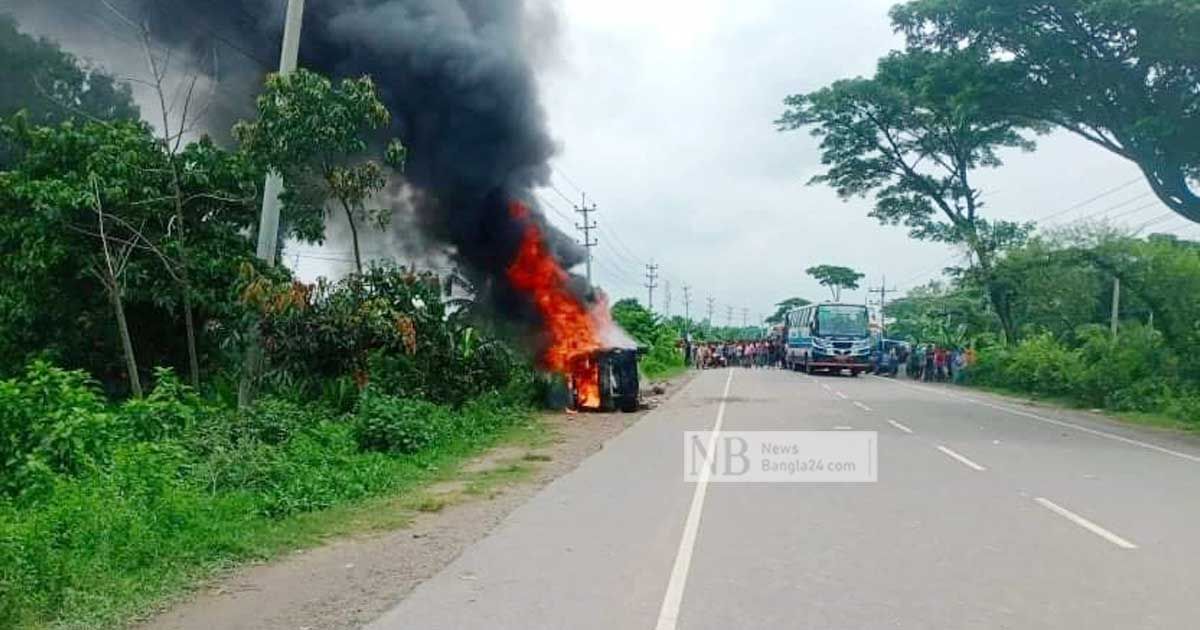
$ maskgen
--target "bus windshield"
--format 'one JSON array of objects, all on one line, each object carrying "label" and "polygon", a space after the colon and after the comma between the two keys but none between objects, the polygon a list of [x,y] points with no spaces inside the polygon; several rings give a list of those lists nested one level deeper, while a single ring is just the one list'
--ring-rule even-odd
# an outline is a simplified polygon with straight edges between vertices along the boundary
[{"label": "bus windshield", "polygon": [[823,305],[818,308],[817,315],[817,332],[823,336],[850,336],[860,337],[868,335],[868,313],[865,306],[842,305]]}]

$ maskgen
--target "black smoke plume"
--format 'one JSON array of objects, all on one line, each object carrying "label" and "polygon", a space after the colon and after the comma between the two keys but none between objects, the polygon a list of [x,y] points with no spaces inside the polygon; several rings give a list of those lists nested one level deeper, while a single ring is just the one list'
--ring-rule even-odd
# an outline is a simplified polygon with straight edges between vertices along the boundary
[{"label": "black smoke plume", "polygon": [[[520,226],[509,216],[508,203],[515,199],[531,202],[533,188],[549,180],[549,159],[555,151],[538,93],[533,60],[553,35],[554,20],[547,7],[524,0],[306,0],[299,65],[335,78],[370,74],[394,117],[390,136],[399,137],[410,150],[405,179],[412,190],[403,197],[412,204],[425,234],[450,246],[453,255],[500,310],[512,315],[524,310],[515,296],[507,295],[504,271],[520,239]],[[215,136],[223,136],[237,118],[253,115],[252,100],[266,72],[277,64],[286,2],[279,0],[107,0],[119,12],[146,25],[161,43],[186,53],[192,62],[219,81],[221,103],[209,125]],[[105,20],[106,6],[99,0],[22,0],[47,19],[80,21],[66,32],[97,27],[84,18]],[[565,269],[579,262],[581,251],[571,239],[552,228],[536,210],[534,214]],[[109,29],[122,27],[108,16]]]}]

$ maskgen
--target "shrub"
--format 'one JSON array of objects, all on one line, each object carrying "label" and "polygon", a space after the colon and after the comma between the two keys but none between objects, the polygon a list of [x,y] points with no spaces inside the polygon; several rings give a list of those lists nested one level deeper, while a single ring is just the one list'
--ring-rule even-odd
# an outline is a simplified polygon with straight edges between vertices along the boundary
[{"label": "shrub", "polygon": [[1164,404],[1164,413],[1172,417],[1185,422],[1191,423],[1200,429],[1200,391],[1182,391],[1167,399]]},{"label": "shrub", "polygon": [[172,370],[158,367],[155,371],[155,387],[144,399],[132,399],[122,404],[118,412],[122,422],[129,428],[132,440],[145,441],[157,441],[177,437],[192,430],[208,410],[207,406],[191,388],[183,384]]},{"label": "shrub", "polygon": [[1002,382],[997,384],[1038,394],[1054,396],[1067,396],[1073,393],[1073,384],[1083,369],[1079,354],[1066,347],[1048,333],[1024,339],[1009,356],[999,371]]},{"label": "shrub", "polygon": [[232,428],[234,440],[257,442],[272,445],[284,443],[306,428],[317,426],[326,414],[320,406],[306,405],[296,401],[272,397],[266,397],[256,401],[250,408],[237,414],[235,423]]},{"label": "shrub", "polygon": [[446,408],[424,401],[397,397],[379,392],[369,387],[360,399],[354,422],[354,435],[359,446],[366,450],[400,453],[412,453],[436,444],[453,431],[452,420]]},{"label": "shrub", "polygon": [[1076,396],[1087,405],[1102,406],[1125,411],[1148,411],[1160,408],[1162,400],[1171,396],[1171,389],[1177,374],[1176,362],[1164,345],[1161,334],[1148,327],[1129,324],[1115,339],[1105,328],[1093,326],[1081,329],[1078,334],[1083,341],[1080,351],[1083,366],[1074,388]]},{"label": "shrub", "polygon": [[41,361],[33,361],[20,378],[0,381],[0,492],[9,496],[32,498],[48,491],[55,475],[80,473],[107,459],[114,445],[126,437],[126,428],[108,411],[95,383],[84,372],[62,370]]}]

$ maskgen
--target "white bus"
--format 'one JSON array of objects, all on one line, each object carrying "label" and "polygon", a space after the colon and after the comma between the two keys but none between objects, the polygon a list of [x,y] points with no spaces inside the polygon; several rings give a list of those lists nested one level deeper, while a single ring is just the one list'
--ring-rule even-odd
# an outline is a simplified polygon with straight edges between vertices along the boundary
[{"label": "white bus", "polygon": [[824,303],[804,306],[789,311],[785,318],[786,351],[784,360],[786,367],[811,373],[820,369],[836,373],[847,370],[855,376],[871,367],[870,319],[867,307],[863,305]]}]

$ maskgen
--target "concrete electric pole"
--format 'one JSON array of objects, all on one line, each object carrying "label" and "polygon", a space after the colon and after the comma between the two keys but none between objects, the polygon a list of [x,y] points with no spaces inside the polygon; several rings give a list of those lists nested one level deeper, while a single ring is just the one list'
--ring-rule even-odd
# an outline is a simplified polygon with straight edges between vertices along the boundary
[{"label": "concrete electric pole", "polygon": [[[272,172],[267,175],[264,187],[264,194],[260,218],[256,255],[269,266],[274,266],[277,251],[280,205],[279,195],[283,188],[282,178],[278,173]],[[305,0],[288,0],[284,32],[281,50],[279,75],[287,75],[294,71],[297,65],[299,44]]]},{"label": "concrete electric pole", "polygon": [[592,284],[592,250],[599,242],[591,236],[591,232],[597,229],[597,223],[593,220],[589,220],[589,214],[596,212],[597,208],[594,203],[589,207],[586,202],[586,197],[585,193],[581,193],[581,204],[574,209],[582,215],[582,224],[577,223],[575,227],[583,232],[583,240],[582,244],[585,248],[586,254],[586,276],[589,284]]},{"label": "concrete electric pole", "polygon": [[653,263],[646,264],[647,274],[646,272],[647,282],[644,286],[648,289],[648,310],[653,311],[653,295],[654,289],[658,286],[656,282],[657,276],[658,265],[652,262]]}]

